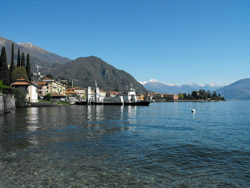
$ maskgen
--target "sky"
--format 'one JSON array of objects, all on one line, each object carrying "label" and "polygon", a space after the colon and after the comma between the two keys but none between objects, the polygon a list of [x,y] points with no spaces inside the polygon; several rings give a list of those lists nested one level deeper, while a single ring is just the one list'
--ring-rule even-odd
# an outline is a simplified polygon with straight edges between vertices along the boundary
[{"label": "sky", "polygon": [[250,78],[250,0],[104,0],[0,0],[0,36],[16,42],[29,42],[46,50],[71,59],[95,55],[117,68],[129,73],[139,81],[146,81],[153,78],[168,83],[180,85],[192,82],[203,83],[215,83],[221,85],[227,85],[240,79]]}]

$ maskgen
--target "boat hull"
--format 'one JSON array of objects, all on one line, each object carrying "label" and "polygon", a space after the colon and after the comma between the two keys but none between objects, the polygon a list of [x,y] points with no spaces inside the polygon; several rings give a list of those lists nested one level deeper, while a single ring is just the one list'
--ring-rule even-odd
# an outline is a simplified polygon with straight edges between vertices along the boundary
[{"label": "boat hull", "polygon": [[[147,106],[151,103],[147,101],[139,101],[141,102],[137,102],[123,103],[119,102],[115,103],[111,102],[91,102],[90,105],[117,105],[122,106],[120,105],[130,106],[128,105],[135,106]],[[77,102],[74,104],[79,105],[87,105],[89,104],[85,101],[83,102]]]}]

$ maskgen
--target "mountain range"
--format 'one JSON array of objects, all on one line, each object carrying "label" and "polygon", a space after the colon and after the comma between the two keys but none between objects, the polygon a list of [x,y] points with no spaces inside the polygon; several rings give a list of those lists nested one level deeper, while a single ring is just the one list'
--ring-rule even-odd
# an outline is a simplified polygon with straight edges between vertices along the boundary
[{"label": "mountain range", "polygon": [[152,91],[160,93],[166,93],[177,94],[181,92],[182,93],[191,93],[192,91],[196,91],[201,89],[206,90],[214,91],[222,87],[213,83],[207,84],[202,84],[194,83],[186,84],[178,86],[179,85],[165,83],[154,79],[150,79],[152,80],[141,82],[140,82],[146,89]]},{"label": "mountain range", "polygon": [[233,83],[229,85],[224,87],[217,90],[217,93],[219,93],[223,96],[228,100],[250,100],[250,78],[245,78],[247,79],[242,79]]},{"label": "mountain range", "polygon": [[86,57],[81,57],[74,60],[70,60],[69,58],[62,57],[53,53],[47,51],[33,44],[29,43],[16,43],[13,41],[0,37],[0,48],[5,47],[6,49],[8,63],[10,64],[11,55],[12,43],[14,43],[15,55],[15,61],[17,58],[18,48],[20,48],[20,53],[25,52],[25,56],[28,52],[30,55],[30,59],[32,72],[36,72],[37,65],[40,66],[39,70],[43,75],[51,74],[55,77],[62,78],[70,80],[74,80],[75,85],[81,87],[85,88],[89,86],[94,87],[94,82],[97,81],[99,87],[104,90],[109,91],[115,90],[124,91],[131,86],[137,91],[141,93],[146,93],[147,91],[140,83],[135,80],[135,78],[128,73],[122,70],[116,68],[99,58],[94,56]]},{"label": "mountain range", "polygon": [[43,70],[44,73],[49,72],[51,66],[56,63],[61,64],[67,63],[71,61],[69,58],[62,57],[53,53],[47,51],[41,48],[30,43],[15,43],[15,42],[2,37],[0,37],[0,48],[2,48],[4,46],[6,48],[7,58],[8,63],[10,64],[11,56],[12,43],[14,43],[15,56],[15,60],[17,60],[18,48],[19,48],[21,53],[24,52],[25,56],[28,52],[30,54],[31,68],[34,73],[36,70],[36,65],[40,65]]},{"label": "mountain range", "polygon": [[108,91],[115,90],[124,91],[128,87],[133,86],[139,93],[146,93],[147,90],[162,93],[167,93],[178,94],[179,92],[186,93],[191,93],[192,91],[201,89],[215,91],[225,97],[226,100],[250,100],[250,78],[242,79],[224,87],[212,83],[208,84],[203,84],[193,83],[181,85],[168,84],[154,79],[144,82],[137,82],[133,76],[122,70],[116,68],[99,58],[94,56],[86,57],[82,57],[72,60],[47,51],[37,46],[30,43],[16,43],[13,41],[0,37],[0,49],[5,45],[6,49],[8,63],[10,63],[11,55],[11,49],[12,43],[14,43],[15,49],[15,61],[17,58],[17,51],[20,47],[20,52],[28,53],[30,54],[31,67],[33,72],[36,72],[37,65],[41,66],[39,70],[43,75],[51,74],[57,77],[64,78],[70,80],[74,80],[75,85],[85,88],[89,86],[93,87],[96,80],[99,87],[104,90]]}]

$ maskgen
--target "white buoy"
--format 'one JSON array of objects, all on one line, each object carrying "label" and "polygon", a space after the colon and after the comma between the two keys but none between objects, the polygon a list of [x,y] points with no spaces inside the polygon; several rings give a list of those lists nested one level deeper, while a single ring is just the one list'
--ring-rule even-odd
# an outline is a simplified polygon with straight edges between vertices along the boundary
[{"label": "white buoy", "polygon": [[195,109],[192,109],[191,112],[194,113],[195,113]]}]

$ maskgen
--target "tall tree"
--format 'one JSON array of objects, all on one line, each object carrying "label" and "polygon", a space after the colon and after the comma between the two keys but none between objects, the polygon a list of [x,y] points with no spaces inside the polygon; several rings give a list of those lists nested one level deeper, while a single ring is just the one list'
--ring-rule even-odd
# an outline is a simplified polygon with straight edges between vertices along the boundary
[{"label": "tall tree", "polygon": [[25,57],[24,53],[22,53],[21,63],[21,67],[22,65],[25,69]]},{"label": "tall tree", "polygon": [[30,62],[30,57],[28,52],[27,57],[26,69],[27,75],[29,80],[31,81],[31,73],[32,75],[31,71]]},{"label": "tall tree", "polygon": [[7,62],[7,58],[6,51],[5,47],[2,47],[2,49],[0,61],[0,81],[1,79],[4,85],[9,85],[10,83],[10,79],[9,75],[10,76]]},{"label": "tall tree", "polygon": [[15,81],[18,79],[22,78],[26,80],[28,80],[28,77],[26,71],[24,67],[20,66],[21,67],[18,67],[13,71],[12,76],[12,80],[16,80]]},{"label": "tall tree", "polygon": [[17,67],[21,66],[20,52],[20,48],[18,48],[18,52],[17,63]]},{"label": "tall tree", "polygon": [[15,68],[14,55],[14,43],[12,43],[12,49],[11,60],[10,73],[10,81],[12,84],[13,80],[11,80],[11,75]]}]

